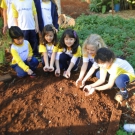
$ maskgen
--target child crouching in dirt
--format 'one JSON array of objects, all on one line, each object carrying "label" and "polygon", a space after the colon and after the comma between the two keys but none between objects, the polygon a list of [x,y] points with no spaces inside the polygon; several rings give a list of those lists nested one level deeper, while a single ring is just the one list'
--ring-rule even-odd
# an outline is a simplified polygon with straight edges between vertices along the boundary
[{"label": "child crouching in dirt", "polygon": [[[99,78],[95,83],[88,85],[85,86],[83,90],[89,95],[93,93],[96,90],[101,91],[99,90],[104,90],[111,89],[115,83],[120,90],[116,95],[115,98],[118,101],[117,97],[119,97],[119,102],[123,101],[123,100],[128,98],[128,92],[126,88],[127,84],[135,80],[135,75],[133,67],[125,60],[118,58],[116,58],[113,52],[107,48],[100,48],[97,52],[95,58],[94,58],[96,63],[97,62],[100,68],[100,73],[99,71],[96,75],[98,79]],[[109,76],[109,79],[107,84],[104,84],[105,81],[107,76]]]},{"label": "child crouching in dirt", "polygon": [[58,50],[56,58],[56,68],[55,75],[58,76],[60,75],[60,70],[64,70],[63,76],[67,78],[69,78],[71,74],[71,70],[73,71],[77,71],[80,60],[81,54],[81,48],[79,44],[79,39],[77,34],[76,31],[75,31],[71,29],[68,29],[64,31],[60,40],[59,50]]},{"label": "child crouching in dirt", "polygon": [[[84,41],[82,49],[83,55],[83,65],[82,65],[79,77],[76,81],[76,86],[79,86],[77,85],[82,84],[78,87],[82,88],[85,84],[85,83],[87,80],[88,79],[91,77],[95,77],[96,76],[96,72],[97,72],[99,68],[98,64],[94,61],[94,58],[98,49],[104,47],[106,47],[106,45],[100,35],[94,34],[90,34],[92,35],[88,36],[86,40]],[[88,73],[86,75],[84,74],[88,71]],[[84,76],[85,75],[85,78]]]},{"label": "child crouching in dirt", "polygon": [[39,53],[41,53],[42,57],[43,70],[46,72],[53,72],[54,70],[54,65],[56,54],[58,50],[57,43],[57,36],[55,27],[51,24],[49,24],[45,26],[42,32],[42,36],[41,43],[39,46]]},{"label": "child crouching in dirt", "polygon": [[18,77],[22,78],[23,77],[29,75],[30,77],[34,77],[36,74],[34,72],[36,69],[39,63],[37,59],[34,57],[33,56],[32,49],[30,43],[26,40],[24,40],[24,36],[22,30],[17,26],[11,26],[11,28],[9,30],[9,34],[12,40],[11,50],[12,58],[13,56],[12,63],[12,67],[16,72]]}]

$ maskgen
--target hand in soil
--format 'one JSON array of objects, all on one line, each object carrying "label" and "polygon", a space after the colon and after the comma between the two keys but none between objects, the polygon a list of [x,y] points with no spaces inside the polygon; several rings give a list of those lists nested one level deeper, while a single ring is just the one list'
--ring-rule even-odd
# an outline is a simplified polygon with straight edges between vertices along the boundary
[{"label": "hand in soil", "polygon": [[43,69],[45,72],[48,72],[49,68],[49,66],[44,66]]},{"label": "hand in soil", "polygon": [[79,88],[83,88],[85,84],[85,82],[78,79],[76,82],[76,86]]},{"label": "hand in soil", "polygon": [[70,77],[70,73],[67,72],[69,71],[64,71],[63,75],[65,78],[69,78]]},{"label": "hand in soil", "polygon": [[55,71],[55,76],[58,77],[60,76],[60,71],[61,70],[57,69]]},{"label": "hand in soil", "polygon": [[92,93],[96,90],[89,85],[86,85],[83,90],[85,92],[85,96],[90,96],[88,95],[94,94]]},{"label": "hand in soil", "polygon": [[54,67],[49,66],[51,67],[49,67],[49,72],[53,72],[54,71]]},{"label": "hand in soil", "polygon": [[30,68],[27,72],[29,76],[30,75],[34,73],[33,72]]}]

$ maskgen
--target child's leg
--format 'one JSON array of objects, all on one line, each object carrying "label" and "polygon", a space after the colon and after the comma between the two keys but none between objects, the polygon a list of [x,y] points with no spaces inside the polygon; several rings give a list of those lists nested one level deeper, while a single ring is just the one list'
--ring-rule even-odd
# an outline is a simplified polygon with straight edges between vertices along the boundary
[{"label": "child's leg", "polygon": [[67,70],[69,65],[68,61],[72,60],[71,59],[71,57],[64,53],[63,53],[61,54],[60,55],[59,61],[60,65],[60,69],[62,69]]},{"label": "child's leg", "polygon": [[34,71],[34,69],[35,71],[39,63],[37,59],[38,58],[32,57],[33,58],[29,61],[25,61],[25,62],[30,68],[30,69]]},{"label": "child's leg", "polygon": [[29,41],[33,49],[33,52],[35,56],[39,56],[38,49],[38,42],[37,35],[35,31],[36,30],[29,30],[30,32],[29,38],[30,37]]},{"label": "child's leg", "polygon": [[27,72],[26,72],[21,68],[17,65],[19,64],[16,64],[11,66],[16,72],[18,77],[23,77],[28,75]]},{"label": "child's leg", "polygon": [[121,90],[125,90],[127,85],[128,82],[129,84],[129,79],[128,75],[124,74],[122,74],[118,76],[115,81],[116,86]]},{"label": "child's leg", "polygon": [[123,99],[127,99],[128,97],[128,92],[126,88],[127,84],[129,83],[129,79],[128,75],[124,74],[122,74],[118,76],[115,81],[116,86],[120,89],[120,93],[119,91],[116,95],[121,95]]},{"label": "child's leg", "polygon": [[31,46],[33,50],[34,55],[38,55],[39,54],[38,51],[38,42],[35,30],[22,30],[24,35],[24,39],[29,41]]},{"label": "child's leg", "polygon": [[73,68],[71,69],[74,71],[76,71],[78,68],[80,61],[80,57],[79,57],[76,62]]}]

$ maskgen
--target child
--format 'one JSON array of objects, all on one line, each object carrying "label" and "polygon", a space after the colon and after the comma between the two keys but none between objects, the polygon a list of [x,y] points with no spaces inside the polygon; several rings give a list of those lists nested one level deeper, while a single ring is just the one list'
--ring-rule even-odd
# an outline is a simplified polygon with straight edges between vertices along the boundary
[{"label": "child", "polygon": [[68,30],[65,30],[61,37],[60,42],[59,48],[56,58],[56,67],[55,76],[60,75],[60,69],[66,70],[65,71],[63,75],[64,76],[67,78],[69,78],[71,74],[71,70],[77,71],[76,70],[78,69],[78,65],[80,61],[81,53],[81,48],[79,44],[79,39],[77,34],[74,30],[70,29],[66,29]]},{"label": "child", "polygon": [[34,77],[35,75],[35,73],[34,72],[38,65],[39,64],[37,59],[34,57],[33,56],[32,49],[28,41],[26,40],[24,40],[24,36],[23,33],[19,27],[15,26],[11,26],[11,28],[9,30],[9,34],[11,38],[13,43],[12,42],[11,49],[11,53],[13,58],[12,61],[12,67],[16,72],[18,77],[20,77],[20,78],[25,76],[30,75],[30,77]]},{"label": "child", "polygon": [[13,15],[15,23],[16,26],[20,27],[23,32],[24,36],[24,39],[29,41],[31,45],[33,50],[34,56],[38,56],[38,42],[36,32],[37,34],[39,30],[37,18],[37,14],[34,2],[33,0],[16,0],[12,2],[12,7]]},{"label": "child", "polygon": [[58,19],[57,6],[54,0],[34,0],[37,11],[39,26],[40,31],[42,32],[43,29],[45,25],[49,24],[53,24],[56,29],[56,33],[58,29]]},{"label": "child", "polygon": [[50,72],[54,71],[54,63],[57,50],[58,50],[57,45],[57,36],[56,31],[53,25],[51,24],[49,24],[45,26],[42,32],[42,39],[41,43],[42,42],[39,46],[39,53],[42,53],[42,63],[44,67],[43,68],[44,71],[47,72],[49,71]]},{"label": "child", "polygon": [[[90,78],[91,76],[95,76],[95,75],[98,69],[98,65],[97,64],[94,60],[94,58],[98,49],[102,47],[106,47],[106,46],[102,38],[100,38],[102,37],[96,34],[92,34],[88,37],[86,37],[88,38],[84,41],[82,50],[83,52],[83,65],[82,65],[79,77],[76,82],[77,87],[80,83],[82,84],[78,87],[82,88],[85,84],[85,83],[89,77]],[[84,76],[87,70],[88,71],[90,71],[86,74],[85,78]]]},{"label": "child", "polygon": [[[84,88],[85,91],[86,89],[86,94],[87,96],[91,94],[96,90],[104,90],[111,89],[115,82],[116,86],[120,89],[120,92],[117,93],[116,96],[120,96],[121,97],[121,101],[128,98],[128,92],[126,88],[127,84],[128,83],[133,82],[131,81],[135,80],[135,74],[133,69],[131,65],[125,60],[118,58],[115,57],[114,53],[110,50],[106,48],[100,48],[97,52],[97,53],[94,59],[98,64],[100,68],[100,72],[98,72],[96,76],[99,78],[95,83],[88,85],[87,84]],[[107,72],[109,76],[109,80],[107,84],[104,84],[105,81],[107,76]]]},{"label": "child", "polygon": [[3,30],[3,34],[6,34],[7,29],[11,27],[12,26],[14,26],[14,21],[12,12],[11,8],[11,4],[13,0],[2,0],[1,5],[2,10],[3,8],[3,17],[4,23]]}]

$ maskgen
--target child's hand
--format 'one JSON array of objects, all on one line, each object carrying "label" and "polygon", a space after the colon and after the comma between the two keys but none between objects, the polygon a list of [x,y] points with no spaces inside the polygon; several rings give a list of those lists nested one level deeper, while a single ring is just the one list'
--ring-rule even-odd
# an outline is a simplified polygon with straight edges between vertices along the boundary
[{"label": "child's hand", "polygon": [[67,78],[70,78],[70,73],[67,69],[67,71],[64,71],[63,76]]},{"label": "child's hand", "polygon": [[85,81],[82,80],[82,86],[81,84],[80,88],[83,88],[85,84]]},{"label": "child's hand", "polygon": [[56,69],[55,72],[55,76],[58,77],[60,76],[60,69]]},{"label": "child's hand", "polygon": [[43,69],[46,73],[47,72],[49,71],[49,66],[44,66]]},{"label": "child's hand", "polygon": [[8,29],[8,25],[7,25],[3,27],[3,34],[5,35]]},{"label": "child's hand", "polygon": [[34,73],[33,72],[30,68],[27,72],[29,76],[30,75]]},{"label": "child's hand", "polygon": [[27,61],[29,61],[33,58],[31,57],[29,57],[28,56]]},{"label": "child's hand", "polygon": [[54,67],[52,66],[49,67],[49,72],[53,72],[54,71]]},{"label": "child's hand", "polygon": [[36,26],[35,28],[35,32],[38,33],[39,31],[39,27]]},{"label": "child's hand", "polygon": [[76,82],[76,86],[80,87],[78,88],[83,88],[85,84],[85,81],[81,81],[83,80],[78,78]]},{"label": "child's hand", "polygon": [[56,33],[58,33],[58,29],[55,29]]},{"label": "child's hand", "polygon": [[95,90],[96,89],[90,86],[92,85],[86,85],[83,89],[84,93],[85,91],[85,96],[89,96],[89,95],[93,94],[93,93]]}]

